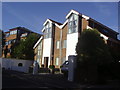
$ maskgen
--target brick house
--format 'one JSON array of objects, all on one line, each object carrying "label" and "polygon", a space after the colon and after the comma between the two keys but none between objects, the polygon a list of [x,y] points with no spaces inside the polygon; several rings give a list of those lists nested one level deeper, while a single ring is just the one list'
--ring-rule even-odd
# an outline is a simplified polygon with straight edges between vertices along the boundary
[{"label": "brick house", "polygon": [[21,27],[18,27],[14,28],[8,30],[10,31],[5,32],[5,45],[3,49],[4,49],[3,52],[2,58],[3,57],[5,57],[4,53],[7,48],[7,52],[6,57],[10,57],[11,55],[11,47],[14,45],[19,44],[19,41],[22,39],[26,39],[26,37],[31,33],[35,33],[33,31],[26,29],[28,28]]},{"label": "brick house", "polygon": [[[119,47],[120,45],[120,43],[118,39],[117,40],[117,36],[119,33],[113,30],[97,21],[89,17],[78,12],[74,10],[72,10],[67,14],[66,19],[66,21],[62,24],[53,20],[49,19],[47,19],[43,25],[43,29],[42,30],[43,34],[42,45],[42,54],[40,63],[42,66],[43,64],[45,68],[49,67],[50,64],[55,65],[56,68],[60,68],[61,64],[67,60],[69,55],[76,55],[76,50],[75,52],[76,45],[80,36],[82,31],[84,31],[84,29],[90,29],[94,28],[98,30],[100,33],[101,37],[103,37],[106,43],[107,44],[113,47]],[[34,45],[35,53],[36,51],[35,47]]]}]

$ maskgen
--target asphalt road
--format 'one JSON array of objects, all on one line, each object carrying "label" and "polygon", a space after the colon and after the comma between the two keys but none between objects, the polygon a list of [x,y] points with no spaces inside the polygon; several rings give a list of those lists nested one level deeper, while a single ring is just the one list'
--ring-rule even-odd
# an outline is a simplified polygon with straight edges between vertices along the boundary
[{"label": "asphalt road", "polygon": [[7,70],[3,70],[2,73],[2,89],[17,88],[26,88],[24,89],[31,88],[36,88],[42,90],[40,89],[55,90],[61,89],[68,90],[85,90],[89,89],[94,90],[92,89],[99,90],[109,90],[111,89],[116,90],[120,90],[120,83],[118,86],[117,84],[113,85],[101,85],[103,86],[99,85],[81,85],[76,83],[70,82],[67,80],[68,79],[64,77],[63,74],[41,74],[35,75],[23,73],[15,71]]},{"label": "asphalt road", "polygon": [[3,70],[2,81],[2,86],[3,90],[5,88],[39,88],[46,89],[61,88],[59,89],[66,88],[70,88],[74,89],[79,88],[79,85],[75,83],[67,81],[67,77],[66,79],[62,74],[41,74],[37,75],[27,74],[19,72],[7,70]]}]

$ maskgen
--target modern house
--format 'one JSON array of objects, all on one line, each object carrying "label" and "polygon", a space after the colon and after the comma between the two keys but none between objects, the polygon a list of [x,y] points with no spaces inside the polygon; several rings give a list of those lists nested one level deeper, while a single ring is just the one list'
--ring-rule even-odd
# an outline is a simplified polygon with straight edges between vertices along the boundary
[{"label": "modern house", "polygon": [[[4,48],[3,48],[4,50],[3,50],[3,57],[10,57],[11,56],[11,49],[13,45],[15,45],[18,44],[21,39],[26,39],[27,36],[31,33],[35,33],[32,31],[27,29],[27,28],[24,28],[24,27],[16,27],[16,28],[9,29],[9,31],[5,32],[5,34],[6,36],[5,36],[5,45]],[[5,56],[5,52],[6,52],[6,56]],[[6,51],[7,51],[7,52]]]},{"label": "modern house", "polygon": [[35,61],[40,62],[38,63],[41,68],[42,66],[42,60],[43,48],[43,36],[40,37],[40,38],[34,46],[34,48],[33,46],[35,57],[34,55],[34,60],[37,60]]},{"label": "modern house", "polygon": [[[69,55],[76,55],[76,50],[75,52],[76,45],[81,34],[85,29],[90,29],[94,28],[98,30],[100,32],[101,38],[102,36],[105,40],[106,44],[107,44],[114,47],[119,47],[120,44],[117,38],[118,32],[115,31],[104,25],[93,19],[88,16],[82,14],[74,10],[72,10],[67,14],[66,19],[66,21],[62,24],[53,20],[49,19],[46,20],[43,25],[43,30],[42,28],[43,35],[42,39],[38,39],[40,40],[34,45],[35,52],[38,52],[36,48],[37,44],[42,46],[41,52],[42,52],[40,59],[41,59],[39,63],[39,64],[44,66],[46,68],[50,66],[48,65],[55,65],[56,68],[60,68],[61,64],[67,60]],[[36,60],[40,57],[36,58],[34,59]],[[40,43],[41,41],[42,43],[42,44]]]}]

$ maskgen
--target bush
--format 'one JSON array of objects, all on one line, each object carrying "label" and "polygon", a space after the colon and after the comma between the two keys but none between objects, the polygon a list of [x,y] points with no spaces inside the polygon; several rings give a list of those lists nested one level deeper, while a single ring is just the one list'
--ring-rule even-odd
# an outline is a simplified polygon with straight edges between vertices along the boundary
[{"label": "bush", "polygon": [[50,70],[51,69],[54,69],[56,67],[53,65],[49,65]]},{"label": "bush", "polygon": [[53,75],[55,71],[55,66],[54,65],[50,65],[49,67],[50,69],[50,71]]},{"label": "bush", "polygon": [[29,68],[29,73],[32,73],[33,71],[33,67],[31,65]]}]

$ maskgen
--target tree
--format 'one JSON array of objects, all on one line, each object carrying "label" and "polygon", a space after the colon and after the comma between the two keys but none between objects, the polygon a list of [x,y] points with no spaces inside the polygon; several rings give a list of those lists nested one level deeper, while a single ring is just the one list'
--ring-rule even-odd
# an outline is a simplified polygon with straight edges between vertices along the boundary
[{"label": "tree", "polygon": [[38,38],[37,34],[31,33],[33,34],[29,34],[29,35],[25,40],[21,40],[19,44],[14,48],[14,55],[16,58],[29,60],[33,60],[34,58],[34,52],[33,47]]},{"label": "tree", "polygon": [[[77,44],[76,49],[77,57],[78,65],[77,65],[79,69],[80,76],[79,76],[81,81],[86,82],[84,81],[89,82],[93,82],[97,80],[98,78],[98,77],[100,78],[105,73],[109,64],[112,60],[107,46],[104,41],[102,37],[100,37],[100,32],[99,34],[98,30],[94,29],[87,29],[82,32]],[[104,73],[102,74],[100,73]],[[99,73],[99,76],[98,75]]]},{"label": "tree", "polygon": [[5,45],[5,34],[2,30],[2,50]]},{"label": "tree", "polygon": [[[5,34],[1,29],[0,32],[0,37],[1,35],[0,40],[0,51],[1,49],[0,53],[1,51],[0,56],[2,56],[2,53],[4,49],[3,49],[5,45]],[[7,49],[6,49],[4,53],[7,54],[7,51],[6,53]]]}]

